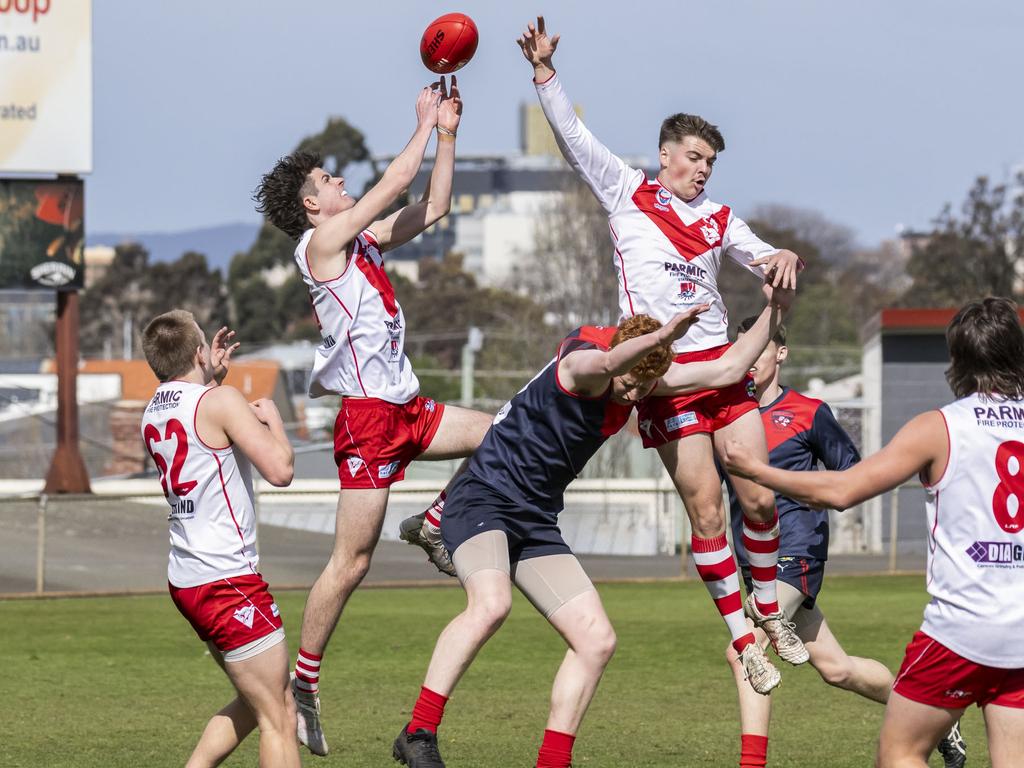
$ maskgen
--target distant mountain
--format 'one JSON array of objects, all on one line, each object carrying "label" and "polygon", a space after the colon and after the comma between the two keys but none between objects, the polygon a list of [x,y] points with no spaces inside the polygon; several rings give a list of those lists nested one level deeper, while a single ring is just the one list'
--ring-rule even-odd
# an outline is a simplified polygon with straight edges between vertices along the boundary
[{"label": "distant mountain", "polygon": [[86,245],[104,245],[113,246],[130,241],[139,242],[148,250],[153,261],[174,261],[187,251],[196,251],[205,255],[209,264],[225,273],[232,257],[237,252],[246,250],[253,244],[259,229],[259,224],[243,224],[239,223],[172,232],[128,233],[86,233]]}]

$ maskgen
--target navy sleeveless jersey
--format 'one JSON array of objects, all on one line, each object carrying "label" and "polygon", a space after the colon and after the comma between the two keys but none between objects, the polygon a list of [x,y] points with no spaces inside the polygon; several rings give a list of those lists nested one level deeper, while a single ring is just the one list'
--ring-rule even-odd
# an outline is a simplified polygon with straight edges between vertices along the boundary
[{"label": "navy sleeveless jersey", "polygon": [[611,386],[600,396],[588,397],[574,394],[562,387],[557,374],[558,362],[567,354],[584,349],[607,350],[617,328],[584,326],[575,330],[563,340],[554,359],[498,412],[490,429],[473,455],[468,468],[469,472],[512,500],[524,503],[556,516],[562,509],[564,491],[605,441],[626,424],[633,405],[620,405],[611,400]]},{"label": "navy sleeveless jersey", "polygon": [[[781,469],[795,471],[814,471],[819,462],[828,470],[845,470],[861,459],[851,439],[838,423],[827,404],[820,400],[808,397],[784,387],[781,395],[768,406],[760,408],[766,434],[770,465]],[[779,555],[827,560],[830,519],[826,510],[814,510],[792,499],[776,493],[776,502],[780,520]],[[741,566],[748,566],[747,553],[742,544],[742,510],[731,483],[725,476],[730,502],[730,510],[736,555]]]}]

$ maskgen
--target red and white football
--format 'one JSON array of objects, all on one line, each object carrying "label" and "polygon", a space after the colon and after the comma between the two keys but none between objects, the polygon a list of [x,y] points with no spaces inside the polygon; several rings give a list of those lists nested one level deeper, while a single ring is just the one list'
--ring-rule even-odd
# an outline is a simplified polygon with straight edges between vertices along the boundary
[{"label": "red and white football", "polygon": [[470,61],[476,51],[479,39],[477,27],[470,17],[461,13],[450,13],[437,18],[428,25],[422,36],[420,50],[423,63],[430,70],[438,74],[447,74],[457,71]]}]

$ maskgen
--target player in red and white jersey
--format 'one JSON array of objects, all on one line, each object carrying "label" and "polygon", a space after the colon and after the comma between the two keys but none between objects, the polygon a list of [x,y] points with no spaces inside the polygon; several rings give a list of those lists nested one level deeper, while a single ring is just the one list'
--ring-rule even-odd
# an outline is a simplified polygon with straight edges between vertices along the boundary
[{"label": "player in red and white jersey", "polygon": [[983,708],[993,768],[1020,766],[1024,749],[1024,606],[1024,432],[1024,338],[1016,305],[1008,299],[988,298],[965,305],[952,320],[946,332],[951,364],[945,375],[957,400],[941,409],[921,414],[904,426],[882,450],[844,472],[789,472],[770,467],[737,442],[726,444],[726,459],[733,471],[814,507],[846,509],[919,475],[927,490],[929,548],[926,586],[932,598],[925,609],[923,626],[910,643],[889,699],[880,738],[877,765],[886,768],[924,766],[935,745],[973,702]]},{"label": "player in red and white jersey", "polygon": [[[344,178],[327,173],[315,155],[299,152],[284,158],[262,180],[256,195],[259,210],[277,227],[298,241],[295,260],[311,295],[322,338],[315,357],[310,393],[313,397],[329,393],[343,396],[334,431],[335,456],[340,483],[334,550],[309,595],[304,613],[294,690],[299,707],[299,738],[316,754],[328,754],[320,720],[319,677],[323,654],[346,602],[365,575],[380,534],[391,485],[404,477],[405,468],[413,459],[438,460],[467,457],[479,445],[492,419],[488,414],[438,403],[419,394],[419,384],[404,350],[405,319],[384,268],[384,253],[414,238],[443,217],[450,209],[456,137],[463,105],[454,76],[449,94],[444,79],[422,90],[416,103],[417,127],[410,142],[385,171],[380,180],[357,201],[346,192]],[[401,537],[424,548],[437,567],[454,576],[454,569],[440,539],[439,523],[446,495],[444,491],[425,513],[402,522]],[[435,127],[437,134],[435,164],[423,198],[389,215],[384,214],[413,181]]]},{"label": "player in red and white jersey", "polygon": [[[691,305],[710,304],[700,329],[675,343],[676,363],[716,360],[728,348],[727,313],[716,282],[722,258],[731,258],[773,285],[794,288],[801,263],[796,254],[764,244],[727,206],[711,201],[704,190],[724,141],[717,127],[694,115],[676,114],[663,121],[659,143],[660,173],[651,180],[643,170],[631,168],[594,137],[577,115],[551,63],[560,37],[547,35],[542,16],[517,41],[532,67],[539,100],[563,155],[589,187],[608,215],[623,318],[643,312],[663,322]],[[643,446],[656,448],[685,505],[693,533],[691,544],[696,566],[725,622],[753,687],[763,694],[779,683],[779,676],[761,652],[746,624],[734,563],[725,534],[725,511],[714,456],[726,438],[740,439],[767,459],[767,445],[750,378],[733,386],[678,396],[649,397],[637,408]],[[739,477],[733,483],[742,507],[748,535],[762,541],[765,567],[755,580],[754,599],[747,606],[753,620],[766,631],[780,657],[796,665],[807,660],[807,652],[778,607],[774,572],[778,554],[778,518],[772,493]],[[723,596],[717,589],[723,581],[730,586]]]},{"label": "player in red and white jersey", "polygon": [[205,642],[239,694],[210,720],[187,765],[192,768],[219,765],[256,726],[260,728],[260,766],[299,766],[294,703],[288,686],[288,654],[279,610],[258,570],[250,461],[274,485],[287,485],[292,479],[293,453],[280,417],[271,400],[260,400],[250,405],[234,387],[220,385],[237,344],[229,344],[233,333],[222,327],[210,347],[190,312],[175,310],[152,319],[143,332],[143,348],[150,367],[161,382],[145,410],[141,425],[142,439],[160,474],[160,483],[170,508],[169,589],[174,603]]}]

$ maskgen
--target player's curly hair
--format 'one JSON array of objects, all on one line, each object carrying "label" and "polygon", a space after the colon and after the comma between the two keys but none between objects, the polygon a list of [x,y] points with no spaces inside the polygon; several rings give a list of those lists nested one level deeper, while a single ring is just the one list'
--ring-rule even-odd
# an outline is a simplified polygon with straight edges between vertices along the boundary
[{"label": "player's curly hair", "polygon": [[1024,399],[1024,332],[1021,328],[1017,305],[1008,298],[989,297],[982,300],[973,301],[961,308],[947,327],[946,338],[952,364],[945,372],[947,381],[956,397],[961,398],[977,393],[1001,399]]},{"label": "player's curly hair", "polygon": [[[647,381],[659,378],[667,372],[673,360],[673,356],[670,344],[655,348],[630,370],[629,374],[639,381]],[[659,330],[663,326],[659,321],[644,314],[639,314],[622,320],[618,325],[618,329],[612,338],[610,346],[614,347],[627,340]]]},{"label": "player's curly hair", "polygon": [[265,216],[272,224],[297,241],[310,225],[303,202],[303,196],[316,193],[316,187],[310,175],[311,171],[322,164],[321,157],[315,153],[299,151],[280,159],[271,171],[263,176],[253,196],[257,211]]},{"label": "player's curly hair", "polygon": [[680,142],[687,136],[694,136],[701,139],[711,146],[717,154],[725,150],[724,139],[718,127],[699,116],[682,113],[677,113],[666,118],[661,125],[659,140],[659,148],[668,142]]},{"label": "player's curly hair", "polygon": [[197,327],[192,313],[184,310],[176,309],[160,315],[149,322],[143,331],[142,346],[147,362],[159,381],[165,382],[189,372],[192,368],[197,348],[203,346],[204,339]]}]

